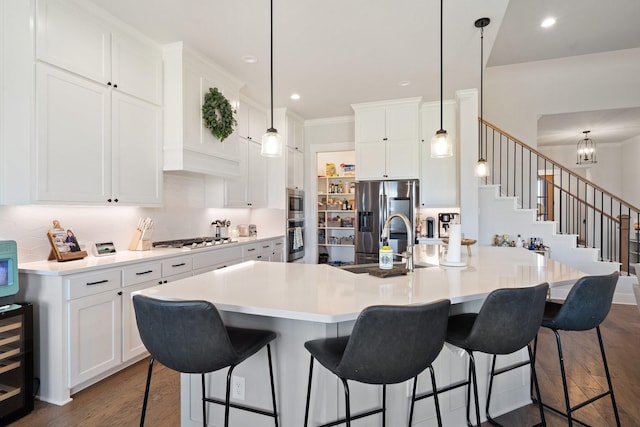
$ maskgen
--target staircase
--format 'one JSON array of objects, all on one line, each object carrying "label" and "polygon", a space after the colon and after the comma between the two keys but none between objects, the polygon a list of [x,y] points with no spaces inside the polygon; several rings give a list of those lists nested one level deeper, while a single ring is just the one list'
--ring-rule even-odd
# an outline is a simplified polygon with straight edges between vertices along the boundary
[{"label": "staircase", "polygon": [[[640,210],[612,195],[507,134],[485,121],[480,121],[485,156],[491,168],[490,176],[482,179],[482,184],[479,189],[479,229],[478,244],[492,246],[495,235],[507,234],[512,241],[519,234],[527,243],[531,237],[539,238],[549,250],[546,255],[555,260],[591,275],[609,274],[613,271],[621,271],[614,301],[618,303],[636,304],[632,288],[638,284],[633,267],[635,254],[629,252],[629,243],[634,234],[629,231],[630,222],[640,222]],[[569,289],[554,288],[553,297],[563,298]]]}]

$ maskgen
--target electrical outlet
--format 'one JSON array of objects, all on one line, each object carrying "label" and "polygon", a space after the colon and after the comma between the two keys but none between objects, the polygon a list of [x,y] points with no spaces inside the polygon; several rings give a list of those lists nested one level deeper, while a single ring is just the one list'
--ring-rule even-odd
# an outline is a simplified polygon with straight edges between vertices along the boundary
[{"label": "electrical outlet", "polygon": [[245,400],[245,377],[233,376],[232,377],[231,385],[232,389],[231,393],[233,398],[240,400]]}]

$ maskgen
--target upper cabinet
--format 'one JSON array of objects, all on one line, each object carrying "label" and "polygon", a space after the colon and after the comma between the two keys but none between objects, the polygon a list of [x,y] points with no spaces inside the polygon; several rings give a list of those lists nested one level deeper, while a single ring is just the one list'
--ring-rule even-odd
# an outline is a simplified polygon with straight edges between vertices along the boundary
[{"label": "upper cabinet", "polygon": [[457,104],[452,100],[443,102],[443,127],[448,133],[453,145],[453,156],[446,158],[431,158],[430,151],[430,140],[440,128],[440,102],[423,103],[420,110],[421,118],[421,159],[420,182],[420,203],[422,207],[451,207],[458,206],[458,159],[459,147],[457,127]]},{"label": "upper cabinet", "polygon": [[[180,42],[166,46],[164,50],[164,93],[165,97],[164,120],[164,170],[181,170],[225,177],[235,177],[239,175],[241,158],[238,140],[238,129],[243,127],[244,120],[237,114],[243,111],[239,106],[239,90],[242,84],[229,75],[212,62],[184,46]],[[202,108],[204,96],[212,88],[217,88],[227,99],[236,113],[238,124],[235,131],[223,141],[218,140],[203,123]]]},{"label": "upper cabinet", "polygon": [[409,98],[399,100],[352,105],[355,112],[355,140],[357,170],[356,175],[359,180],[415,179],[419,178],[419,106],[422,98]]},{"label": "upper cabinet", "polygon": [[118,25],[71,1],[43,0],[37,2],[36,17],[35,136],[33,201],[46,203],[117,204],[157,206],[162,204],[161,135],[161,52],[159,48],[133,36],[113,29]]},{"label": "upper cabinet", "polygon": [[84,9],[74,2],[67,0],[44,0],[37,3],[36,40],[36,58],[53,65],[144,100],[158,105],[162,104],[162,56],[160,50],[154,45],[139,38],[134,37],[116,28],[117,24],[109,22],[99,16]]},{"label": "upper cabinet", "polygon": [[266,131],[268,127],[267,116],[265,109],[257,106],[249,99],[241,96],[237,110],[238,134],[240,137],[260,143],[262,136]]}]

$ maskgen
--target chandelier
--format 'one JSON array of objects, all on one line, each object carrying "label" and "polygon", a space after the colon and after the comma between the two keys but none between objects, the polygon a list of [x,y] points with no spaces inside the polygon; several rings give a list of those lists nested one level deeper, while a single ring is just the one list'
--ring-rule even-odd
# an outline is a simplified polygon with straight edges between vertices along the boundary
[{"label": "chandelier", "polygon": [[589,137],[590,130],[585,130],[587,131],[583,131],[584,135],[584,139],[581,139],[577,144],[577,164],[581,165],[584,164],[593,164],[597,163],[596,158],[596,148],[595,143]]}]

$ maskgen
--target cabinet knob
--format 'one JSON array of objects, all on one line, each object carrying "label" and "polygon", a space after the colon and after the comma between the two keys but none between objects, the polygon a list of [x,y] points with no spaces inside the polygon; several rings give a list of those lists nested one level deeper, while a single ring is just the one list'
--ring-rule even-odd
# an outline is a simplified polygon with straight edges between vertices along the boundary
[{"label": "cabinet knob", "polygon": [[122,293],[124,292],[120,291],[116,294],[119,295],[120,295],[120,296],[124,294]]},{"label": "cabinet knob", "polygon": [[119,202],[119,199],[115,198],[117,199],[114,199],[114,202],[117,203]]},{"label": "cabinet knob", "polygon": [[385,138],[383,138],[383,141],[387,141],[388,140],[385,136]]},{"label": "cabinet knob", "polygon": [[112,86],[112,84],[110,81],[108,82],[107,83],[108,86]]},{"label": "cabinet knob", "polygon": [[112,202],[112,199],[110,198],[106,200],[110,203]]},{"label": "cabinet knob", "polygon": [[116,88],[119,86],[116,84],[114,84],[113,87]]}]

